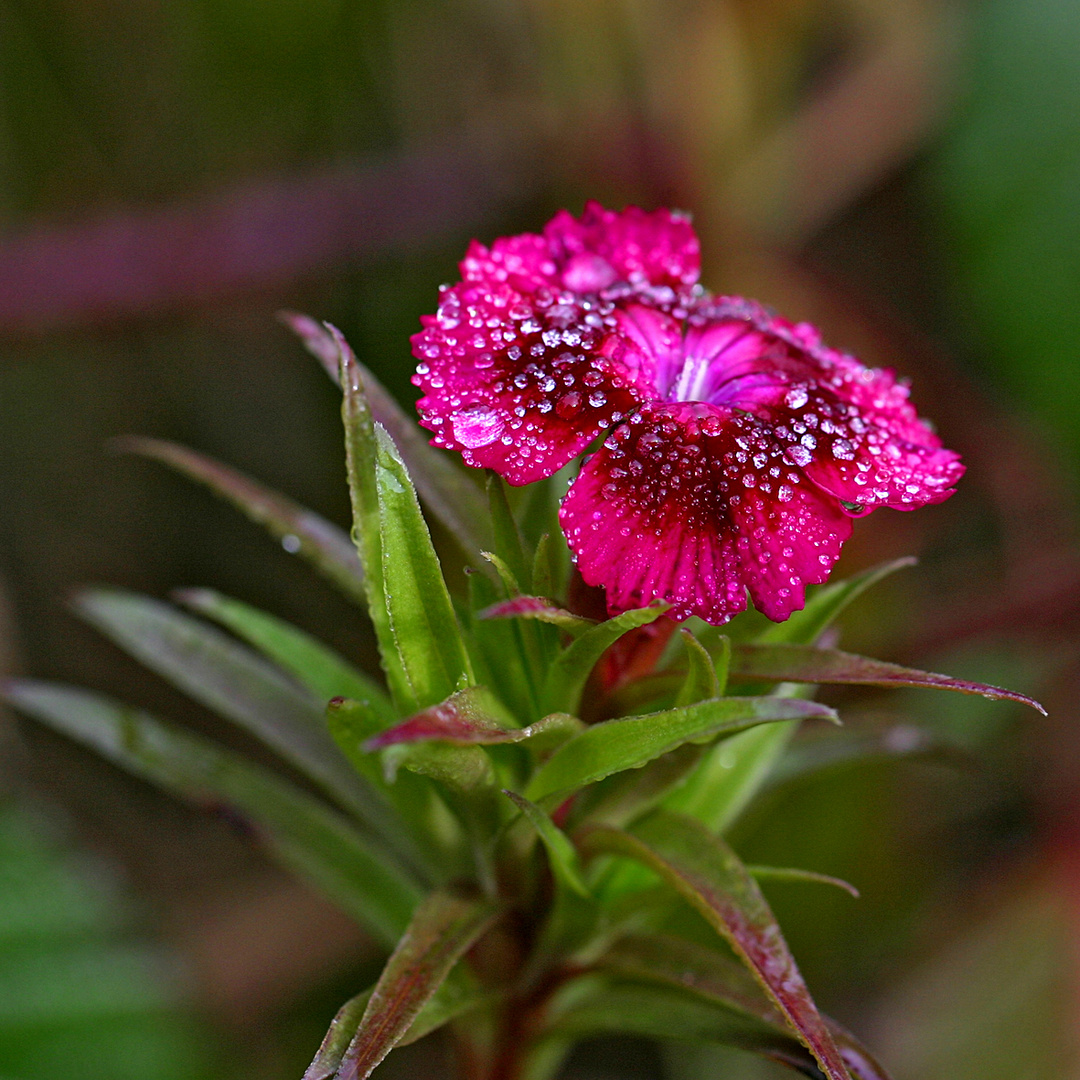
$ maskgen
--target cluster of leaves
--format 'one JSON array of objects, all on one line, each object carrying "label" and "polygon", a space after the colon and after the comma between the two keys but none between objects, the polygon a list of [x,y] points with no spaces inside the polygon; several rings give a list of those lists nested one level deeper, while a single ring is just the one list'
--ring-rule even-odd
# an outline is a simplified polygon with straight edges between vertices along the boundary
[{"label": "cluster of leaves", "polygon": [[[569,567],[549,484],[535,485],[515,514],[500,480],[490,478],[486,500],[478,487],[437,451],[355,358],[338,332],[295,316],[290,323],[341,384],[354,542],[322,518],[224,467],[172,444],[142,441],[132,446],[203,481],[264,525],[370,612],[386,686],[295,627],[208,589],[178,594],[179,607],[116,591],[90,591],[78,601],[82,614],[117,643],[195,698],[260,739],[311,784],[306,788],[188,731],[81,689],[24,681],[6,684],[8,701],[179,796],[241,817],[281,861],[334,899],[392,952],[377,983],[342,1006],[304,1080],[365,1078],[393,1048],[450,1024],[466,1074],[496,1080],[544,1080],[582,1036],[613,1032],[714,1041],[760,1053],[815,1078],[880,1080],[886,1073],[854,1038],[818,1012],[758,884],[762,879],[836,881],[805,871],[744,865],[721,836],[769,776],[801,721],[837,717],[803,693],[815,682],[929,686],[1017,699],[1018,695],[858,657],[815,644],[846,604],[898,563],[822,589],[789,622],[775,627],[750,611],[720,632],[692,622],[669,640],[655,662],[610,678],[612,649],[665,642],[662,605],[595,622],[550,600],[565,591]],[[469,566],[467,597],[452,598],[421,511],[420,500],[464,550]]]}]

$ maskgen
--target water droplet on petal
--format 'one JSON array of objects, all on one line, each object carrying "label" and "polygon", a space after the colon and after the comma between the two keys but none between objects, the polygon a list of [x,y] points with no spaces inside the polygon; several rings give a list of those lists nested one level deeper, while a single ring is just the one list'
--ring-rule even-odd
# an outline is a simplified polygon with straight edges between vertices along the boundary
[{"label": "water droplet on petal", "polygon": [[464,446],[471,449],[487,446],[499,438],[504,426],[502,417],[494,410],[486,406],[475,406],[452,415],[451,421],[455,438]]}]

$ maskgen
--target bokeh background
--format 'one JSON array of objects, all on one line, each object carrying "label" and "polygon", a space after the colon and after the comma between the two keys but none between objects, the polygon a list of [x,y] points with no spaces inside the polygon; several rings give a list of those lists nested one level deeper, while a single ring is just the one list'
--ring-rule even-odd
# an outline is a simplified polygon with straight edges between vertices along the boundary
[{"label": "bokeh background", "polygon": [[[206,584],[288,617],[370,664],[372,645],[357,614],[249,523],[157,465],[110,452],[109,439],[129,432],[176,439],[242,468],[341,523],[347,515],[334,387],[273,318],[285,306],[334,321],[394,393],[411,402],[409,338],[469,240],[537,228],[557,209],[595,197],[609,205],[678,206],[694,212],[709,288],[750,295],[821,327],[830,343],[911,375],[918,404],[970,465],[962,490],[948,503],[907,516],[884,511],[859,524],[840,572],[913,552],[922,562],[862,600],[843,627],[848,648],[1033,692],[1050,707],[1049,720],[1004,704],[927,694],[837,695],[853,728],[881,735],[878,759],[776,784],[734,839],[748,859],[839,873],[864,897],[778,884],[770,896],[820,1002],[874,1044],[899,1080],[1062,1080],[1078,1076],[1080,937],[1080,584],[1075,505],[1080,471],[1080,5],[1061,0],[0,0],[0,669],[91,685],[210,731],[214,722],[77,623],[66,602],[78,585],[109,582],[165,596],[173,587]],[[42,730],[0,718],[0,1074],[7,1080],[296,1079],[338,1004],[373,978],[373,951],[340,914],[269,865],[228,823],[178,805]],[[624,1043],[584,1046],[567,1067],[571,1077],[767,1080],[787,1074],[738,1055]],[[442,1048],[430,1039],[384,1065],[387,1076],[439,1076]],[[938,753],[897,761],[915,723],[934,733]]]}]

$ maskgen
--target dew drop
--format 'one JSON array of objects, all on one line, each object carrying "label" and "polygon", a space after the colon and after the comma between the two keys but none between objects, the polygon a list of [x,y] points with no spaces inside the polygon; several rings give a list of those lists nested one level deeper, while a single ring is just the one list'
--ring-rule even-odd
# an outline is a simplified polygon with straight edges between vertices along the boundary
[{"label": "dew drop", "polygon": [[455,438],[464,446],[471,449],[487,446],[499,438],[504,426],[501,416],[494,410],[485,406],[475,406],[452,415],[451,421]]}]

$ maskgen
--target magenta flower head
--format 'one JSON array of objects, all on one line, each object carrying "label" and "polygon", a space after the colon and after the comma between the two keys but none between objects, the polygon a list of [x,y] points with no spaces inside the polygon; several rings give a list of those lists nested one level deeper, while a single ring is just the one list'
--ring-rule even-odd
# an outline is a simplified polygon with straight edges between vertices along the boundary
[{"label": "magenta flower head", "polygon": [[700,250],[687,218],[665,211],[608,211],[591,202],[579,220],[561,212],[542,233],[499,239],[490,250],[474,242],[461,265],[462,281],[441,292],[439,309],[413,338],[421,422],[434,433],[433,444],[461,452],[467,464],[494,469],[514,485],[547,478],[607,433],[574,482],[559,513],[561,524],[585,582],[603,587],[612,613],[665,600],[677,619],[695,615],[719,625],[746,608],[747,591],[760,611],[779,622],[804,605],[805,586],[825,581],[856,518],[882,506],[908,510],[949,498],[964,468],[918,416],[908,399],[908,388],[889,371],[872,369],[822,344],[814,328],[777,319],[751,300],[710,296],[697,283]]}]

